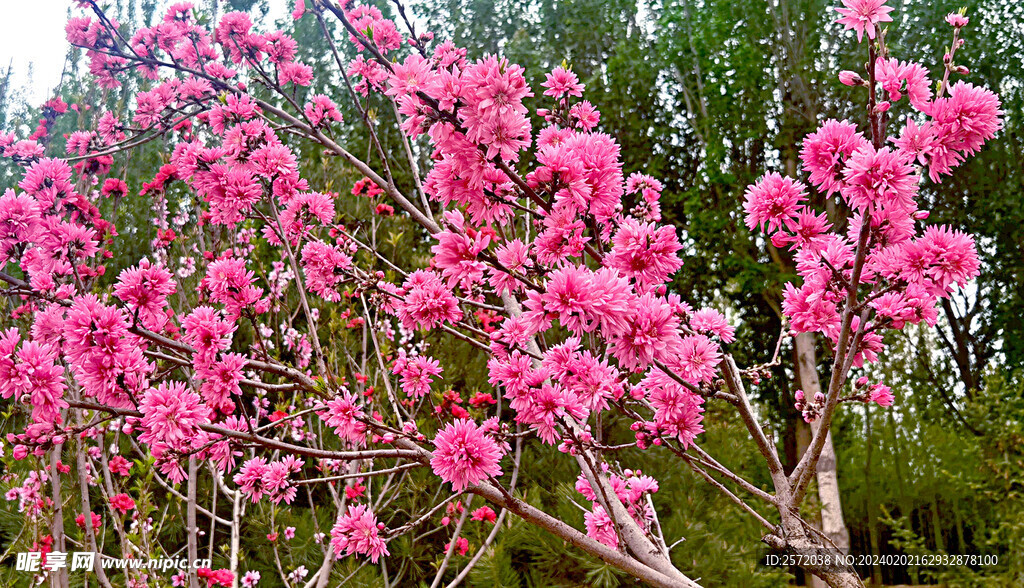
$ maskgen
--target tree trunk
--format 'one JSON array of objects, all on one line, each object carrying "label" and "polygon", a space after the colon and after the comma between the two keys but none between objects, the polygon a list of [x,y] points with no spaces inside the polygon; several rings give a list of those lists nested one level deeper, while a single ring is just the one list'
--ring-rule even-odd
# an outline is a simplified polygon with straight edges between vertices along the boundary
[{"label": "tree trunk", "polygon": [[[781,520],[780,531],[781,537],[776,534],[769,534],[763,538],[766,544],[775,549],[789,554],[822,558],[836,553],[832,547],[824,544],[819,535],[809,532],[808,526],[801,518],[796,509],[791,506],[792,497],[787,486],[776,493],[780,503],[779,513]],[[821,586],[828,586],[832,588],[863,588],[864,585],[855,569],[849,565],[837,565],[833,559],[833,564],[818,568],[809,565],[801,566],[805,573],[813,574],[811,584]]]},{"label": "tree trunk", "polygon": [[[866,492],[866,508],[870,550],[870,555],[877,555],[881,553],[880,546],[880,534],[877,522],[878,516],[878,509],[872,492]],[[874,442],[872,426],[872,413],[869,406],[865,413],[866,431],[866,457],[864,477],[866,487],[871,489],[873,482],[873,450]],[[874,560],[871,570],[872,584],[882,584],[882,569],[878,562]]]},{"label": "tree trunk", "polygon": [[[56,445],[52,450],[50,456],[50,465],[51,489],[54,506],[54,511],[51,529],[51,535],[53,540],[52,549],[59,552],[66,553],[66,547],[64,531],[63,510],[63,503],[61,493],[61,476],[58,466],[63,445]],[[59,567],[51,573],[51,585],[55,588],[62,588],[68,585],[68,567]],[[91,519],[87,519],[87,525],[91,525]]]},{"label": "tree trunk", "polygon": [[946,550],[942,526],[942,520],[941,518],[937,495],[933,493],[932,500],[932,525],[936,551],[943,552]]},{"label": "tree trunk", "polygon": [[195,562],[198,558],[198,531],[196,519],[196,506],[198,479],[198,462],[196,457],[192,456],[189,459],[189,469],[187,487],[187,519],[186,523],[187,543],[187,551],[189,562],[188,581],[190,588],[198,588],[199,584],[197,570],[194,566]]},{"label": "tree trunk", "polygon": [[[100,556],[92,521],[88,482],[89,472],[89,466],[83,444],[80,439],[76,446],[76,457],[79,482],[81,511],[84,517],[85,548],[95,554],[93,564],[93,571],[96,575],[99,585],[109,588],[111,585],[105,573]],[[78,423],[82,424],[83,420],[80,414]]]},{"label": "tree trunk", "polygon": [[[818,501],[821,508],[821,530],[841,552],[848,553],[850,545],[849,533],[844,521],[837,475],[836,458],[830,432],[826,437],[816,469],[816,474]],[[815,343],[813,333],[800,333],[795,338],[797,375],[805,396],[810,402],[818,392],[822,392],[816,369]],[[816,421],[811,423],[811,432],[816,435],[821,424]],[[820,585],[815,581],[811,585]]]}]

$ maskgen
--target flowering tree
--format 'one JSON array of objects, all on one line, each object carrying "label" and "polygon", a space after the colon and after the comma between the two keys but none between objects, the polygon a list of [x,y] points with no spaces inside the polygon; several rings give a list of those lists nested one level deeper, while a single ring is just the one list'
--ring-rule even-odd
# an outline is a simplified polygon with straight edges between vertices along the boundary
[{"label": "flowering tree", "polygon": [[[0,197],[0,257],[13,326],[0,333],[0,394],[23,405],[27,425],[5,439],[35,469],[14,492],[46,551],[68,551],[64,507],[80,516],[82,545],[97,551],[95,496],[118,522],[137,505],[122,478],[133,476],[124,452],[140,455],[170,496],[185,502],[188,558],[199,559],[199,513],[231,533],[228,568],[191,570],[174,581],[191,585],[252,585],[260,579],[241,570],[238,553],[245,508],[303,500],[336,513],[329,533],[316,532],[325,556],[311,577],[280,572],[285,585],[327,586],[336,560],[350,556],[386,562],[391,541],[458,517],[433,584],[443,580],[454,555],[470,549],[461,532],[467,520],[493,523],[493,530],[451,582],[463,580],[512,515],[653,586],[697,586],[674,562],[658,518],[658,481],[619,457],[627,447],[673,456],[764,526],[763,542],[782,553],[835,555],[835,545],[803,520],[800,509],[839,405],[852,402],[892,403],[890,388],[854,372],[884,355],[883,333],[936,319],[936,303],[979,271],[973,238],[948,227],[928,226],[915,196],[924,174],[937,183],[999,131],[1001,111],[994,93],[950,77],[969,74],[955,59],[967,17],[951,13],[952,38],[934,94],[926,67],[890,56],[881,23],[892,21],[883,0],[844,0],[839,19],[867,47],[865,71],[838,74],[866,109],[865,125],[829,119],[804,140],[801,161],[812,189],[796,178],[769,172],[745,193],[746,226],[795,256],[801,283],[787,285],[783,309],[790,324],[759,366],[738,367],[729,352],[735,329],[716,309],[694,309],[666,286],[684,262],[675,228],[661,221],[659,180],[639,173],[624,178],[615,139],[596,130],[601,118],[568,65],[551,70],[540,88],[530,88],[522,68],[496,55],[470,62],[464,49],[416,32],[400,4],[398,23],[371,5],[298,0],[292,18],[314,20],[337,67],[338,96],[308,92],[315,70],[297,59],[298,43],[284,31],[258,33],[246,13],[230,12],[209,29],[190,4],[174,4],[158,24],[127,33],[92,0],[78,0],[85,13],[67,22],[68,40],[86,51],[97,85],[117,89],[130,69],[150,79],[128,115],[94,114],[91,126],[67,136],[65,159],[45,156],[49,126],[68,106],[56,100],[33,137],[1,136],[3,154],[26,168],[19,188]],[[820,394],[796,396],[805,419],[818,424],[807,451],[788,475],[748,393],[776,362],[785,336],[817,332],[832,346],[830,377]],[[132,187],[108,175],[115,156],[156,137],[174,144],[167,161],[138,192],[152,201],[158,236],[150,256],[107,280],[103,261],[124,244],[99,205],[129,197]],[[589,505],[582,530],[524,500],[516,482],[527,444],[555,445],[579,471],[576,490]],[[768,491],[725,467],[700,443],[706,404],[720,402],[736,410],[771,477]],[[377,215],[369,224],[343,220],[339,194],[312,190],[297,150],[310,142],[362,175],[351,195],[368,199]],[[450,366],[425,344],[431,331],[485,355],[491,391],[466,398],[439,385]],[[395,214],[420,226],[433,254],[428,263],[407,266],[384,246],[380,218]],[[341,99],[351,100],[371,140],[364,159],[343,146]],[[149,530],[128,534],[116,525],[122,555],[167,553]],[[860,586],[855,569],[834,561],[806,569],[833,586]],[[232,505],[230,521],[203,507],[198,490],[203,477]],[[396,147],[384,139],[374,104],[395,111],[405,135]],[[396,498],[427,488],[436,496],[412,511],[387,512]],[[805,203],[810,189],[837,199],[834,217]],[[357,57],[345,60],[328,26],[341,26]],[[65,506],[61,477],[72,476],[79,493]],[[329,505],[313,500],[313,487],[326,488]],[[398,181],[401,160],[411,171],[410,182]],[[102,585],[112,585],[99,562],[94,571]],[[471,510],[474,496],[489,504]]]}]

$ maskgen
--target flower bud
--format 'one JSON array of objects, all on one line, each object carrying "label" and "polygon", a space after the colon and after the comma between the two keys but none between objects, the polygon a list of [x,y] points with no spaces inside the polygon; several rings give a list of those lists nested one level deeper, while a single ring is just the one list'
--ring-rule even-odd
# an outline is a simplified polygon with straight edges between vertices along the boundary
[{"label": "flower bud", "polygon": [[876,104],[875,111],[878,113],[883,113],[889,110],[891,103],[888,101],[883,101]]},{"label": "flower bud", "polygon": [[955,12],[947,15],[945,19],[947,23],[955,28],[961,28],[967,25],[969,21],[967,17],[957,12]]},{"label": "flower bud", "polygon": [[865,81],[855,71],[845,70],[839,73],[839,79],[842,84],[849,86],[861,86],[865,85]]}]

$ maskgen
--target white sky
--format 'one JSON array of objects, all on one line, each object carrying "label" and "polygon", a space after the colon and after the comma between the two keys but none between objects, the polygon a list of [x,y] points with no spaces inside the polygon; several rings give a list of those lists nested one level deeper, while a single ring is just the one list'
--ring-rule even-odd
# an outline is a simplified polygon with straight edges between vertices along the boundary
[{"label": "white sky", "polygon": [[[68,47],[64,32],[68,7],[72,5],[72,0],[0,0],[0,6],[3,16],[0,20],[0,71],[6,72],[7,66],[13,64],[15,74],[12,83],[12,88],[24,88],[28,80],[29,64],[33,66],[32,84],[27,97],[31,105],[38,106],[52,95],[53,90],[60,80]],[[271,18],[288,14],[294,6],[294,0],[268,0]],[[204,0],[190,0],[197,6],[201,7],[207,4]]]},{"label": "white sky", "polygon": [[0,27],[0,70],[5,71],[9,65],[13,64],[15,75],[11,85],[15,88],[23,87],[27,81],[29,63],[33,64],[33,84],[28,97],[32,104],[37,105],[46,100],[60,80],[67,48],[64,32],[68,0],[0,0],[3,7],[3,18]]}]

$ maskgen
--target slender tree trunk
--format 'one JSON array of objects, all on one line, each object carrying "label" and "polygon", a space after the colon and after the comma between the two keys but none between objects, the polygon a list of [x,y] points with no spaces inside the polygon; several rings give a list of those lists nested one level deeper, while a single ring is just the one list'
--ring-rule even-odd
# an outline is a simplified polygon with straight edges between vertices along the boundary
[{"label": "slender tree trunk", "polygon": [[967,553],[967,549],[964,532],[964,523],[962,510],[958,500],[953,502],[953,509],[955,516],[957,537],[959,553]]},{"label": "slender tree trunk", "polygon": [[332,546],[330,546],[325,556],[317,575],[316,588],[327,588],[330,578],[332,568],[336,557]]},{"label": "slender tree trunk", "polygon": [[[900,500],[900,510],[901,518],[905,516],[907,527],[913,531],[913,504],[907,492],[907,487],[903,473],[903,458],[900,437],[893,410],[886,410],[887,423],[892,437],[892,454],[897,484]],[[918,574],[915,567],[911,566],[907,568],[912,584],[918,584]]]},{"label": "slender tree trunk", "polygon": [[96,554],[93,563],[93,570],[96,575],[98,583],[102,586],[109,588],[111,584],[106,576],[97,544],[95,533],[92,523],[92,514],[89,495],[88,479],[89,473],[89,467],[83,443],[80,439],[76,446],[76,454],[80,493],[80,499],[81,511],[84,517],[85,548]]},{"label": "slender tree trunk", "polygon": [[[51,535],[53,540],[52,549],[66,554],[66,544],[65,540],[60,475],[58,468],[63,445],[58,445],[53,448],[50,457],[50,470],[52,499],[54,503],[54,512],[51,527]],[[67,567],[61,567],[51,573],[51,585],[55,588],[62,588],[68,585],[68,572]],[[90,519],[87,524],[92,524]]]},{"label": "slender tree trunk", "polygon": [[241,518],[243,514],[244,505],[242,502],[241,492],[236,491],[232,497],[232,521],[230,545],[230,569],[234,575],[233,588],[238,588],[240,571],[239,566],[240,534]]},{"label": "slender tree trunk", "polygon": [[198,536],[196,503],[198,479],[198,460],[192,455],[189,460],[187,517],[187,550],[189,561],[188,579],[190,588],[198,588],[198,580],[197,571],[194,564],[198,557]]},{"label": "slender tree trunk", "polygon": [[[872,492],[868,491],[866,495],[866,504],[867,522],[869,534],[870,555],[880,555],[880,535],[877,523],[878,511]],[[873,451],[874,443],[872,425],[872,412],[870,406],[865,411],[866,435],[866,458],[864,474],[866,488],[871,488],[873,481]],[[881,585],[882,581],[882,572],[880,564],[876,560],[871,567],[872,583]]]},{"label": "slender tree trunk", "polygon": [[946,550],[939,509],[938,498],[936,494],[933,494],[932,499],[932,523],[935,545],[935,549],[940,552]]},{"label": "slender tree trunk", "polygon": [[[835,451],[830,432],[826,438],[816,469],[816,476],[818,500],[821,508],[820,512],[821,530],[841,552],[848,553],[850,545],[849,533],[844,520],[838,482]],[[795,338],[796,354],[798,377],[806,398],[813,399],[814,395],[822,391],[816,368],[815,340],[812,333],[800,333]],[[811,423],[811,432],[817,434],[820,423],[816,421]]]}]

